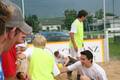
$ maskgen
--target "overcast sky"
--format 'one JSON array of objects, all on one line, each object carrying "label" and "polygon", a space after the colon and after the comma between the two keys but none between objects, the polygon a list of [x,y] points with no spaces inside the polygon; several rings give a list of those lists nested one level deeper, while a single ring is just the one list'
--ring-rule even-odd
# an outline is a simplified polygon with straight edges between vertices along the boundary
[{"label": "overcast sky", "polygon": [[[89,12],[94,12],[99,9],[103,8],[103,0],[24,0],[25,2],[25,14],[27,15],[31,14],[29,15],[35,14],[41,17],[53,17],[64,16],[64,11],[67,9],[74,9],[78,11],[79,10],[84,9],[88,11]],[[120,15],[120,0],[114,0],[114,13],[118,15]],[[106,12],[110,12],[113,13],[113,0],[106,0]],[[20,1],[22,0],[11,0],[14,1],[18,4],[20,5]]]}]

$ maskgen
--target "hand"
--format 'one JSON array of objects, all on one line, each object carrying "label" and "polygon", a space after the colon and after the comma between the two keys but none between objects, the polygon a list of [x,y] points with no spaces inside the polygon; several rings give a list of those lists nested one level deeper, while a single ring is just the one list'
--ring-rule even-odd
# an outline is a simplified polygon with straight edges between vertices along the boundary
[{"label": "hand", "polygon": [[78,48],[75,44],[74,49],[77,53],[78,52]]},{"label": "hand", "polygon": [[87,76],[85,75],[81,75],[80,78],[80,80],[92,80]]}]

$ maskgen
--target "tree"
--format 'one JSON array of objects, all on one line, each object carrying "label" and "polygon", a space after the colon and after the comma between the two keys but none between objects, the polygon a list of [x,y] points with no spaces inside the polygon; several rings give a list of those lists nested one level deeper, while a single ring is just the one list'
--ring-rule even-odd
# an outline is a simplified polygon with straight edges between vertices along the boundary
[{"label": "tree", "polygon": [[88,15],[85,21],[84,22],[84,30],[87,31],[91,31],[92,26],[91,25],[93,22],[93,15]]},{"label": "tree", "polygon": [[103,9],[98,9],[100,10],[96,11],[95,16],[97,19],[102,19],[103,17]]},{"label": "tree", "polygon": [[35,15],[30,15],[32,16],[25,17],[25,21],[33,28],[33,32],[35,33],[39,32],[40,28],[39,25],[40,21],[38,17]]},{"label": "tree", "polygon": [[71,25],[74,20],[75,20],[77,14],[77,10],[76,12],[73,8],[73,10],[68,10],[68,9],[64,11],[65,18],[64,25],[65,23],[65,28],[68,30],[70,30]]},{"label": "tree", "polygon": [[88,15],[87,18],[88,23],[93,23],[93,15]]},{"label": "tree", "polygon": [[112,13],[106,13],[106,16],[116,16]]}]

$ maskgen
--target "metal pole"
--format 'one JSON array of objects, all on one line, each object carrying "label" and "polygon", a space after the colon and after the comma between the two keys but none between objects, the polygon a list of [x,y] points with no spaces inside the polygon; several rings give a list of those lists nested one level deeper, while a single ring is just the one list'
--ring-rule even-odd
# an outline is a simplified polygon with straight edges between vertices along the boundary
[{"label": "metal pole", "polygon": [[24,0],[20,0],[22,1],[22,8],[23,18],[25,18],[25,14],[24,5]]},{"label": "metal pole", "polygon": [[105,0],[103,0],[103,4],[104,14],[104,29],[105,41],[105,53],[104,51],[105,56],[105,60],[108,61],[109,61],[109,44],[108,31],[106,27],[106,5],[105,7],[106,3]]},{"label": "metal pole", "polygon": [[104,32],[106,29],[106,14],[105,16],[106,12],[105,1],[106,0],[103,0],[103,4],[104,16]]},{"label": "metal pole", "polygon": [[113,0],[113,28],[114,26],[114,19],[115,13],[114,12],[115,12],[114,8],[115,10],[114,4],[114,0]]}]

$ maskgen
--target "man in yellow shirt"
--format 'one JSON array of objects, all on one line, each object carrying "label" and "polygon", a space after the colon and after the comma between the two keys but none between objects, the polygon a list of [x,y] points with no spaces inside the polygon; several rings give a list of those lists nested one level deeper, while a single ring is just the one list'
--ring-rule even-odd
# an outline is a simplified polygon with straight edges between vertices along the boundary
[{"label": "man in yellow shirt", "polygon": [[76,19],[74,21],[71,26],[70,35],[70,39],[71,37],[70,42],[70,52],[71,56],[75,58],[80,57],[79,52],[80,50],[83,46],[83,39],[84,33],[84,29],[83,25],[84,27],[83,22],[84,21],[88,13],[84,10],[82,10],[80,11],[79,12]]},{"label": "man in yellow shirt", "polygon": [[[83,46],[83,42],[84,32],[84,28],[83,21],[85,20],[88,13],[84,10],[80,10],[78,14],[76,19],[74,21],[71,26],[70,35],[70,39],[71,37],[70,42],[70,51],[71,57],[72,57],[78,60],[80,58],[80,54],[78,53],[80,53]],[[78,77],[79,79],[79,75],[77,75]]]}]

